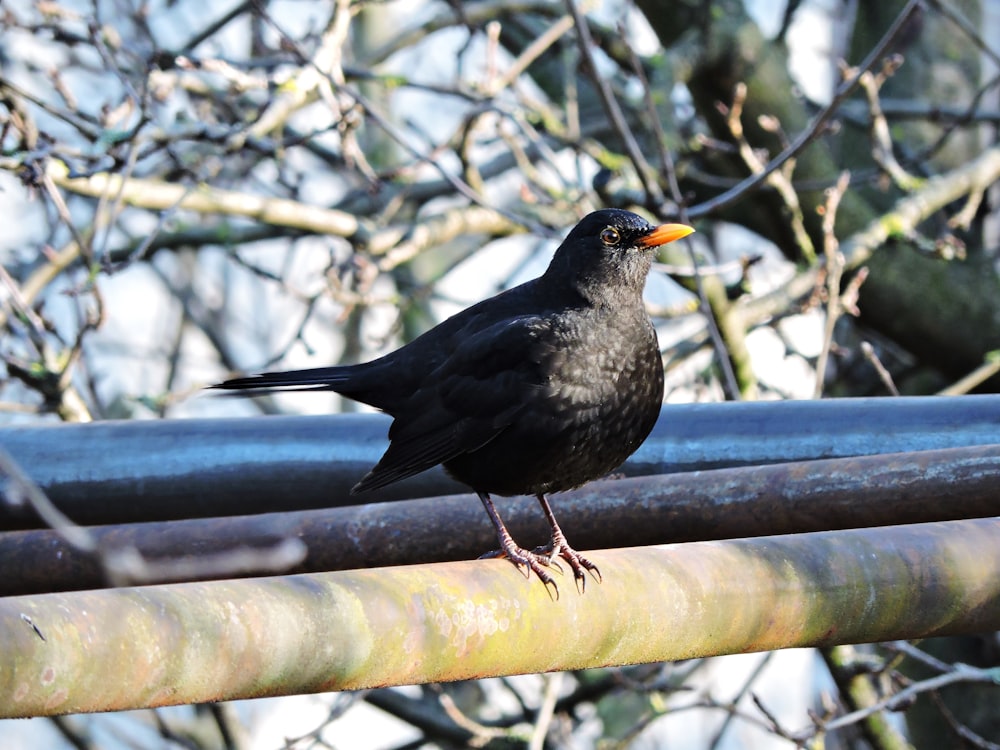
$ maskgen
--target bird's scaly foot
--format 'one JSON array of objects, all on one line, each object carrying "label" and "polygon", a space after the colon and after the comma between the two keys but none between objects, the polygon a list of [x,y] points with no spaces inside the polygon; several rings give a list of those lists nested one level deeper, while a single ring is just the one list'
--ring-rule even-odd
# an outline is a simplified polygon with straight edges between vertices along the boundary
[{"label": "bird's scaly foot", "polygon": [[579,593],[584,593],[586,581],[586,571],[590,572],[598,582],[602,583],[602,576],[596,565],[570,547],[563,533],[556,520],[550,505],[544,494],[539,492],[536,496],[552,530],[551,542],[546,546],[537,548],[532,552],[537,556],[545,556],[552,565],[557,556],[567,561],[573,571],[575,583]]},{"label": "bird's scaly foot", "polygon": [[550,585],[551,587],[550,595],[554,593],[554,598],[559,599],[559,588],[548,569],[554,569],[562,573],[562,567],[549,555],[527,550],[519,546],[511,540],[509,545],[505,544],[503,549],[491,551],[481,555],[479,559],[506,558],[528,579],[533,571],[549,592]]},{"label": "bird's scaly foot", "polygon": [[537,548],[530,553],[537,558],[546,558],[550,564],[555,564],[556,558],[561,558],[567,562],[572,570],[577,589],[581,594],[585,592],[586,576],[585,571],[589,571],[598,583],[602,583],[602,576],[599,569],[595,564],[568,545],[565,538],[560,532],[554,535],[552,541],[546,546]]}]

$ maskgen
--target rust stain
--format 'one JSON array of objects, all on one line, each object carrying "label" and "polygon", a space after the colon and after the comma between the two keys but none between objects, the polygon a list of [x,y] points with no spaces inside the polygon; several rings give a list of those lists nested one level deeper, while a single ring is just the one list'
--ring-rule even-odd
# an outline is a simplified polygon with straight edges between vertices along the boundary
[{"label": "rust stain", "polygon": [[66,686],[55,691],[45,702],[44,706],[46,711],[52,711],[66,702],[69,695],[69,692]]}]

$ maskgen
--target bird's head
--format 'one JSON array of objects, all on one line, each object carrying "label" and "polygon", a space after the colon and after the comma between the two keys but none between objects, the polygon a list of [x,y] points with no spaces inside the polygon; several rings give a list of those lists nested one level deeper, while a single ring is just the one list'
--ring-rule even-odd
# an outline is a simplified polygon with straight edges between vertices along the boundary
[{"label": "bird's head", "polygon": [[654,248],[684,237],[694,232],[693,228],[680,224],[653,225],[637,214],[619,209],[603,209],[588,214],[572,230],[556,251],[545,276],[548,282],[563,285],[568,284],[585,297],[594,301],[606,298],[613,300],[620,295],[641,295],[652,261]]}]

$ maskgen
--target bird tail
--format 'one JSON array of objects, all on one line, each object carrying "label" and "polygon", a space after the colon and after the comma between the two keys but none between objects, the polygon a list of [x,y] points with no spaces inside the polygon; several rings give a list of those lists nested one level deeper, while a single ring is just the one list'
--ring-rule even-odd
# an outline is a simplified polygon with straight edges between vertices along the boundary
[{"label": "bird tail", "polygon": [[209,387],[221,390],[255,391],[255,395],[266,393],[294,391],[333,391],[340,392],[350,388],[354,367],[350,366],[329,367],[266,373],[231,379]]}]

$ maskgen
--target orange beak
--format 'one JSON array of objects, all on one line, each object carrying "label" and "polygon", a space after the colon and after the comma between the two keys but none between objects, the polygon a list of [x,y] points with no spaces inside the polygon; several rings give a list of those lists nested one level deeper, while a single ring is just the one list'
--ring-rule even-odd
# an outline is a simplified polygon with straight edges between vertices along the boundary
[{"label": "orange beak", "polygon": [[655,247],[667,244],[687,236],[696,231],[693,228],[682,224],[663,224],[655,228],[648,234],[638,239],[636,244],[638,248],[645,249]]}]

